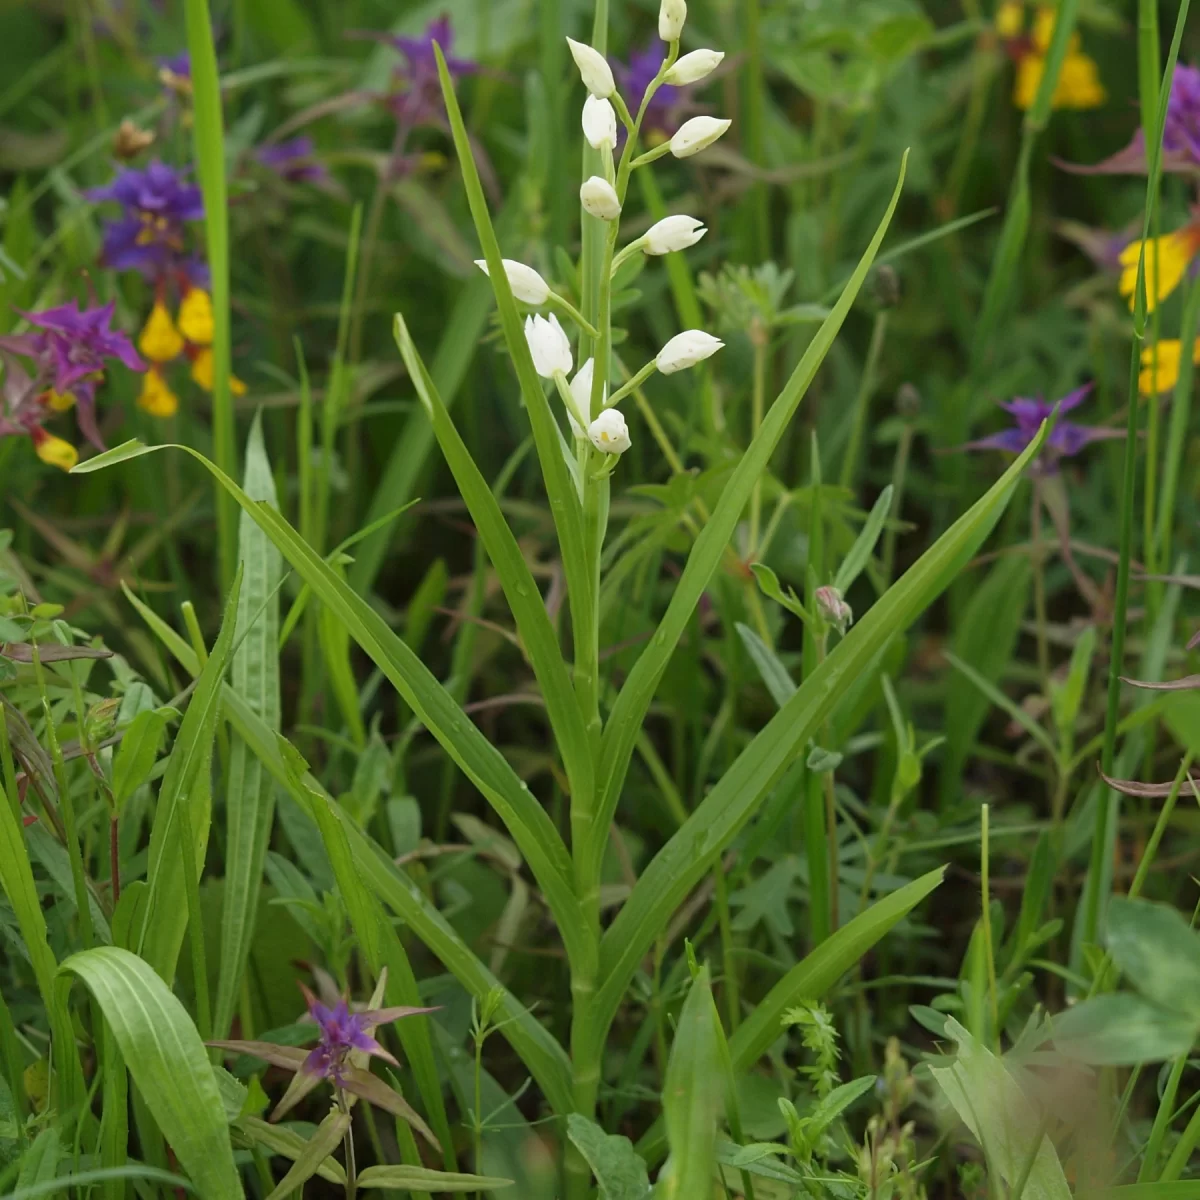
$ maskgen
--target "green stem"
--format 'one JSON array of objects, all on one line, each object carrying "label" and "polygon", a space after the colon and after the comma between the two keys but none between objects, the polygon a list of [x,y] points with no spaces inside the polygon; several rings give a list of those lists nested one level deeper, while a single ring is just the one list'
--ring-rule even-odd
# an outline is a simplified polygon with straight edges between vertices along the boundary
[{"label": "green stem", "polygon": [[575,322],[584,334],[593,339],[598,338],[599,334],[597,330],[569,300],[559,294],[551,291],[548,302],[552,307],[556,307],[566,314],[571,320]]},{"label": "green stem", "polygon": [[898,534],[897,525],[902,515],[907,472],[914,432],[913,424],[906,422],[901,432],[897,447],[892,476],[893,496],[893,520],[885,531],[883,559],[883,578],[885,586],[890,586],[893,578],[895,566],[896,545]]},{"label": "green stem", "polygon": [[[758,435],[763,420],[765,405],[765,388],[767,357],[767,332],[756,319],[750,331],[750,338],[753,349],[752,383],[751,440]],[[761,475],[755,482],[751,497],[747,561],[754,560],[758,550],[762,505],[762,480]]]},{"label": "green stem", "polygon": [[728,900],[728,895],[723,857],[719,856],[713,868],[714,892],[718,916],[722,956],[724,991],[729,1032],[734,1033],[740,1024],[740,1009],[739,984]]},{"label": "green stem", "polygon": [[605,407],[613,407],[631,393],[642,386],[657,370],[657,360],[651,360],[623,385],[610,395]]},{"label": "green stem", "polygon": [[[1179,375],[1173,394],[1161,495],[1157,516],[1157,542],[1160,549],[1158,561],[1168,563],[1172,561],[1172,539],[1177,491],[1186,448],[1191,409],[1192,387],[1195,371],[1193,356],[1189,351],[1195,344],[1200,327],[1200,278],[1192,283],[1186,299],[1181,325],[1181,354]],[[1149,402],[1155,404],[1156,398],[1152,397]]]},{"label": "green stem", "polygon": [[875,317],[867,355],[855,403],[850,439],[843,459],[840,482],[841,487],[852,487],[868,415],[870,397],[874,389],[877,367],[886,335],[888,320],[888,311],[882,308]]},{"label": "green stem", "polygon": [[981,810],[981,885],[982,925],[988,980],[989,998],[995,1048],[999,1052],[1001,1035],[990,905],[990,874],[989,805],[983,804]]}]

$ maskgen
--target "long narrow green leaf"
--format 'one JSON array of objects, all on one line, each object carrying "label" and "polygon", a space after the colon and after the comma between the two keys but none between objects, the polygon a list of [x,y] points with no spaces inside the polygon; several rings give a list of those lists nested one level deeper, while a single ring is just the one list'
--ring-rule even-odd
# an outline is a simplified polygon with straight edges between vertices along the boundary
[{"label": "long narrow green leaf", "polygon": [[182,449],[206,467],[265,532],[321,602],[338,614],[354,638],[501,817],[546,896],[571,958],[587,953],[573,885],[571,861],[551,819],[505,759],[461,709],[437,679],[373,608],[351,590],[277,511],[255,502],[201,453],[187,446],[146,446],[132,441],[81,464],[75,469],[84,473],[168,448]]},{"label": "long narrow green leaf", "polygon": [[961,673],[981,694],[1023,728],[1053,759],[1056,754],[1056,748],[1050,735],[1033,717],[970,665],[948,651],[943,651],[944,656],[953,668]]},{"label": "long narrow green leaf", "polygon": [[107,945],[80,952],[65,960],[59,970],[79,976],[96,999],[153,1118],[203,1200],[232,1200],[243,1195],[230,1143],[226,1117],[219,1090],[199,1034],[185,1009],[150,965],[129,951]]},{"label": "long narrow green leaf", "polygon": [[[479,1002],[495,991],[501,995],[499,1029],[528,1068],[555,1112],[568,1113],[572,1103],[570,1065],[564,1050],[544,1026],[492,975],[415,883],[397,869],[385,853],[353,824],[339,807],[338,814],[347,834],[356,865],[373,894],[393,910]],[[325,795],[316,779],[306,774],[302,788],[297,786],[280,753],[277,737],[231,688],[227,686],[222,691],[223,713],[240,736],[244,738],[272,775],[307,812],[311,802],[309,790]],[[195,677],[201,668],[189,643],[125,588],[126,597],[187,673]]]},{"label": "long narrow green leaf", "polygon": [[531,424],[535,445],[561,550],[570,602],[572,624],[576,634],[576,645],[588,644],[584,632],[595,628],[596,613],[591,612],[593,600],[584,531],[582,507],[561,449],[561,431],[538,378],[503,264],[502,257],[449,72],[440,49],[435,45],[441,84],[467,198],[496,299],[507,350],[513,362]]},{"label": "long narrow green leaf", "polygon": [[907,161],[906,150],[895,189],[881,223],[830,316],[824,321],[727,483],[709,521],[696,539],[684,570],[656,633],[637,661],[616,700],[602,738],[598,776],[604,789],[596,812],[588,858],[596,865],[602,858],[630,759],[656,688],[702,594],[714,574],[748,500],[843,323],[881,245],[901,194]]},{"label": "long narrow green leaf", "polygon": [[221,630],[199,677],[182,721],[160,787],[148,854],[146,916],[139,943],[139,952],[168,983],[173,980],[185,930],[188,924],[187,879],[179,863],[180,836],[186,831],[191,841],[182,843],[193,859],[197,879],[205,857],[211,822],[210,764],[218,717],[220,688],[232,647],[241,583],[240,570],[228,599]]},{"label": "long narrow green leaf", "polygon": [[[206,246],[213,311],[213,442],[216,462],[225,473],[237,473],[237,459],[231,386],[231,341],[228,208],[221,91],[208,0],[185,0],[184,8],[190,67],[195,159],[204,202]],[[234,504],[218,487],[216,497],[222,589],[227,591],[233,578],[236,554]]]},{"label": "long narrow green leaf", "polygon": [[593,767],[585,724],[541,594],[489,484],[479,470],[454,425],[435,384],[411,338],[402,314],[395,314],[395,338],[418,395],[427,412],[436,437],[499,578],[539,684],[574,795],[590,796],[593,786]]},{"label": "long narrow green leaf", "polygon": [[892,637],[902,632],[954,578],[988,535],[1013,492],[1024,470],[1038,453],[1046,433],[1046,426],[990,490],[937,541],[901,579],[877,602],[739,756],[721,780],[646,868],[613,924],[604,935],[601,949],[602,985],[596,1002],[601,1018],[592,1034],[602,1038],[638,965],[677,907],[755,810],[843,694]]},{"label": "long narrow green leaf", "polygon": [[[226,844],[219,975],[212,1037],[224,1038],[230,1027],[254,933],[265,858],[274,812],[274,784],[240,737],[232,738],[226,797]],[[239,521],[239,549],[243,581],[237,620],[239,643],[232,657],[231,685],[270,728],[278,730],[280,722],[280,691],[278,653],[279,602],[277,594],[282,572],[282,558],[261,529],[243,512]],[[245,492],[253,499],[278,509],[275,485],[265,447],[260,413],[253,424],[246,448]]]}]

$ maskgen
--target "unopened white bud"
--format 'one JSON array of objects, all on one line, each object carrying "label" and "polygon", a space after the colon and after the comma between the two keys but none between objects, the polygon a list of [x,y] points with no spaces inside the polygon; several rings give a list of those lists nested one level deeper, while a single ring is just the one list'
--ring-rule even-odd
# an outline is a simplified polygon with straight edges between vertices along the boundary
[{"label": "unopened white bud", "polygon": [[[546,303],[550,294],[550,287],[541,275],[534,269],[515,260],[503,259],[502,261],[509,284],[515,298],[530,305],[539,306]],[[486,261],[481,259],[474,262],[486,275],[490,275]]]},{"label": "unopened white bud", "polygon": [[615,111],[609,100],[589,94],[584,103],[582,115],[582,128],[586,139],[592,148],[598,150],[615,148],[617,139],[617,120]]},{"label": "unopened white bud", "polygon": [[664,79],[667,84],[677,86],[684,86],[695,83],[709,75],[722,62],[725,53],[707,49],[698,49],[683,56],[666,72]]},{"label": "unopened white bud", "polygon": [[706,359],[723,347],[724,342],[701,330],[687,330],[670,339],[659,352],[655,361],[658,370],[663,374],[671,374],[689,368]]},{"label": "unopened white bud", "polygon": [[621,205],[613,186],[600,176],[592,176],[580,186],[580,200],[584,210],[593,216],[606,221],[616,220],[621,211]]},{"label": "unopened white bud", "polygon": [[727,119],[720,119],[709,116],[698,116],[690,119],[683,124],[670,139],[670,151],[677,158],[689,157],[707,148],[720,138],[730,126],[731,121]]},{"label": "unopened white bud", "polygon": [[687,14],[687,5],[685,0],[662,0],[660,7],[658,23],[659,36],[663,41],[670,42],[678,41],[685,23]]},{"label": "unopened white bud", "polygon": [[[570,391],[580,414],[587,426],[591,424],[591,396],[594,372],[594,358],[589,358],[581,367],[570,383]],[[586,428],[580,426],[572,412],[568,410],[569,423],[574,437],[582,437],[586,435]],[[607,389],[604,389],[604,397],[607,397]]]},{"label": "unopened white bud", "polygon": [[660,220],[651,227],[644,236],[644,252],[649,255],[661,255],[685,249],[697,243],[708,232],[701,221],[693,217],[685,215],[673,215]]},{"label": "unopened white bud", "polygon": [[551,378],[557,373],[570,374],[573,362],[569,339],[552,313],[548,319],[538,315],[527,317],[524,328],[526,338],[537,374],[545,378]]},{"label": "unopened white bud", "polygon": [[592,95],[601,98],[606,98],[612,95],[616,89],[613,73],[604,56],[591,46],[574,40],[567,38],[571,53],[578,68],[584,85]]},{"label": "unopened white bud", "polygon": [[594,446],[602,452],[617,455],[621,454],[630,448],[631,441],[625,420],[619,411],[614,408],[605,410],[589,425],[588,436]]},{"label": "unopened white bud", "polygon": [[826,620],[844,634],[846,629],[853,621],[852,608],[846,603],[840,590],[832,586],[822,586],[814,590],[814,597],[818,611]]}]

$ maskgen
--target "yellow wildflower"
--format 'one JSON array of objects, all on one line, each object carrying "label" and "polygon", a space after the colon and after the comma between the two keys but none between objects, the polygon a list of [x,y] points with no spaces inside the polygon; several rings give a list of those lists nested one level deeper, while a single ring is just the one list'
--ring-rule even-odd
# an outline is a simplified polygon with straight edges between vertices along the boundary
[{"label": "yellow wildflower", "polygon": [[[1158,396],[1173,389],[1179,377],[1182,358],[1182,345],[1178,339],[1166,339],[1143,349],[1141,358],[1142,368],[1139,377],[1139,391],[1144,396]],[[1200,339],[1193,347],[1193,362],[1200,366]]]},{"label": "yellow wildflower", "polygon": [[153,362],[162,363],[172,360],[183,350],[184,340],[163,303],[157,300],[139,336],[138,346],[144,356]]},{"label": "yellow wildflower", "polygon": [[191,288],[184,295],[179,309],[178,322],[179,329],[187,341],[195,345],[208,346],[213,342],[214,326],[212,304],[208,293],[201,288]]},{"label": "yellow wildflower", "polygon": [[[206,347],[196,350],[192,356],[191,378],[206,391],[212,393],[214,378],[213,351]],[[246,385],[237,376],[230,374],[230,387],[234,395],[243,395],[246,391]]]},{"label": "yellow wildflower", "polygon": [[[1083,110],[1098,107],[1106,101],[1107,93],[1100,80],[1097,63],[1082,50],[1078,34],[1072,34],[1051,101],[1051,108]],[[1046,66],[1045,56],[1051,42],[1057,15],[1055,9],[1042,7],[1035,15],[1030,41],[1031,48],[1022,52],[1018,60],[1013,95],[1013,105],[1023,110],[1029,109],[1034,103]],[[1019,24],[1014,32],[1019,33]]]},{"label": "yellow wildflower", "polygon": [[[1193,225],[1145,242],[1145,276],[1147,299],[1147,311],[1151,311],[1179,285],[1200,248],[1200,225]],[[1138,263],[1143,243],[1140,239],[1134,241],[1121,252],[1119,259],[1122,269],[1119,285],[1120,294],[1128,297],[1131,311],[1135,306]]]},{"label": "yellow wildflower", "polygon": [[1025,13],[1024,6],[1021,0],[1004,0],[997,8],[994,25],[997,32],[1002,38],[1011,38],[1020,35],[1024,27]]},{"label": "yellow wildflower", "polygon": [[137,402],[142,409],[153,416],[166,418],[172,416],[177,412],[179,405],[178,398],[171,389],[159,368],[152,367],[144,373],[142,389]]},{"label": "yellow wildflower", "polygon": [[56,412],[64,412],[73,407],[76,401],[74,393],[70,391],[62,393],[50,388],[41,393],[40,399],[49,408]]},{"label": "yellow wildflower", "polygon": [[66,471],[74,467],[78,460],[78,452],[70,443],[37,427],[33,428],[31,435],[37,456],[44,462]]}]

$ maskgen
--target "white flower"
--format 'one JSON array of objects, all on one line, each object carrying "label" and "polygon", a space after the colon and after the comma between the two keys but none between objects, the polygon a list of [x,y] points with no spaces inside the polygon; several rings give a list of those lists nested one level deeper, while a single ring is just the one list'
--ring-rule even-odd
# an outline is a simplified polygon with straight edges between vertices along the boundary
[{"label": "white flower", "polygon": [[629,449],[631,444],[627,425],[621,414],[616,408],[604,410],[589,426],[588,436],[594,446],[602,452],[618,455]]},{"label": "white flower", "polygon": [[567,374],[571,371],[573,360],[570,344],[556,317],[552,313],[548,319],[538,315],[526,317],[525,334],[537,373],[544,378],[552,378],[558,371]]},{"label": "white flower", "polygon": [[661,374],[671,374],[691,367],[709,357],[723,347],[724,343],[720,340],[701,330],[687,330],[675,336],[663,346],[656,357],[655,363]]},{"label": "white flower", "polygon": [[651,227],[644,236],[644,252],[649,255],[662,255],[687,248],[697,243],[707,231],[700,220],[686,215],[673,215],[660,220]]},{"label": "white flower", "polygon": [[591,94],[599,98],[606,98],[612,95],[616,89],[613,73],[604,56],[591,46],[574,40],[567,38],[571,53],[578,68],[584,85]]},{"label": "white flower", "polygon": [[[546,303],[550,294],[550,287],[541,275],[534,269],[515,260],[503,259],[502,261],[510,287],[515,298],[530,305],[539,306]],[[486,261],[481,259],[474,262],[486,275],[490,275]]]},{"label": "white flower", "polygon": [[[570,383],[570,391],[577,407],[586,425],[591,423],[591,396],[594,372],[594,358],[589,358],[580,368]],[[586,431],[576,420],[574,415],[568,409],[568,420],[575,437],[585,437]],[[603,389],[602,402],[607,398],[607,388]]]},{"label": "white flower", "polygon": [[602,177],[592,176],[581,185],[580,192],[581,203],[586,212],[605,221],[615,220],[620,215],[621,205],[614,188]]},{"label": "white flower", "polygon": [[668,85],[681,86],[692,84],[706,77],[718,66],[725,56],[724,53],[708,49],[698,49],[681,57],[667,72],[663,78]]},{"label": "white flower", "polygon": [[663,41],[672,42],[679,40],[687,15],[687,6],[685,0],[662,0],[660,7],[658,23],[659,35]]},{"label": "white flower", "polygon": [[582,115],[582,127],[586,139],[593,149],[601,150],[606,147],[611,150],[616,146],[617,134],[617,123],[615,110],[609,100],[589,94],[584,103]]},{"label": "white flower", "polygon": [[719,139],[730,126],[731,121],[727,119],[720,119],[709,116],[698,116],[690,119],[683,124],[670,139],[670,151],[677,158],[689,157],[705,149]]}]

